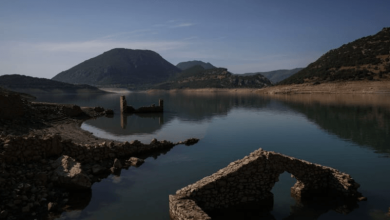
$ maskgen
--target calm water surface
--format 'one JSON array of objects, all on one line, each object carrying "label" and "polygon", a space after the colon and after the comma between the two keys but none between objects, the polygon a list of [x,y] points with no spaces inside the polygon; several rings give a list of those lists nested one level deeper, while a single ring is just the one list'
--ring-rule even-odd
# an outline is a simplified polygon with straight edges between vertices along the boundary
[{"label": "calm water surface", "polygon": [[132,167],[121,172],[120,176],[113,175],[92,186],[92,194],[85,196],[86,201],[80,210],[71,210],[62,214],[58,219],[170,219],[168,209],[168,194],[174,194],[179,189],[219,170],[235,160],[240,159],[259,148],[284,154],[335,168],[352,176],[361,186],[360,190],[369,201],[359,203],[359,207],[345,215],[325,207],[315,208],[297,208],[295,200],[290,197],[290,188],[295,182],[288,173],[282,174],[273,189],[275,203],[271,215],[276,219],[390,219],[385,214],[390,206],[390,96],[382,95],[327,95],[319,96],[309,95],[281,96],[274,98],[264,97],[257,95],[207,94],[161,94],[131,93],[126,95],[127,103],[136,107],[158,104],[158,98],[164,99],[165,112],[161,114],[120,116],[119,111],[119,94],[99,95],[37,95],[39,101],[45,101],[77,104],[83,106],[101,106],[114,109],[116,115],[112,118],[104,117],[87,121],[82,125],[83,129],[93,132],[97,136],[122,141],[138,140],[148,144],[153,138],[178,141],[193,137],[200,138],[199,143],[189,147],[181,145],[175,147],[164,155],[147,158],[145,163],[138,168]]}]

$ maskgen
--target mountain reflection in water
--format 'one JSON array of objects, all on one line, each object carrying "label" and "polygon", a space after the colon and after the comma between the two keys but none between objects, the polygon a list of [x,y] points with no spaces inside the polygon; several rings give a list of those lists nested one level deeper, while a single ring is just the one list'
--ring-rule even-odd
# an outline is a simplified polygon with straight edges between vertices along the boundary
[{"label": "mountain reflection in water", "polygon": [[[209,120],[214,117],[225,116],[234,108],[255,109],[266,109],[277,112],[280,111],[290,111],[301,114],[327,132],[336,135],[342,139],[351,141],[361,146],[370,147],[374,149],[379,153],[390,154],[390,101],[388,97],[383,95],[276,95],[271,98],[267,96],[261,96],[254,94],[243,96],[227,94],[198,94],[194,95],[184,94],[175,94],[168,96],[165,94],[164,98],[166,105],[166,109],[164,113],[143,114],[117,114],[112,118],[100,118],[97,120],[90,120],[85,123],[100,129],[114,136],[118,136],[138,134],[151,134],[161,129],[163,126],[176,118],[183,121],[187,121],[200,122]],[[141,94],[132,94],[130,101],[137,103],[144,98],[138,96]],[[105,138],[114,138],[109,136]],[[119,104],[119,97],[117,101]]]}]

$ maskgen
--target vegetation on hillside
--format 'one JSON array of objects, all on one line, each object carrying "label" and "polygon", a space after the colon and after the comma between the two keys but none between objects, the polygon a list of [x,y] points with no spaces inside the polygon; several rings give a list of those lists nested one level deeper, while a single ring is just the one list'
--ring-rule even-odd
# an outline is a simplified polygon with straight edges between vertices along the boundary
[{"label": "vegetation on hillside", "polygon": [[169,89],[200,88],[260,88],[272,85],[272,83],[265,77],[260,74],[249,76],[245,76],[235,75],[229,72],[224,68],[205,69],[200,66],[195,66],[191,68],[186,70],[172,78],[168,81],[164,83],[159,84],[153,87],[155,89]]},{"label": "vegetation on hillside", "polygon": [[67,83],[60,82],[53,80],[21,75],[14,74],[10,75],[6,75],[0,76],[0,86],[7,89],[15,91],[23,92],[27,92],[31,90],[39,90],[45,92],[51,92],[55,90],[58,91],[60,90],[66,92],[77,92],[77,90],[88,90],[92,92],[100,93],[104,93],[104,92],[95,87],[88,85],[83,84],[81,85],[75,85]]},{"label": "vegetation on hillside", "polygon": [[242,74],[240,74],[245,76],[249,75],[253,75],[260,74],[264,76],[270,80],[273,84],[275,84],[287,78],[303,69],[304,68],[293,68],[295,69],[285,70],[277,70],[265,72],[248,73]]},{"label": "vegetation on hillside", "polygon": [[182,70],[185,70],[198,65],[203,67],[205,69],[211,69],[216,68],[216,67],[209,63],[201,62],[203,61],[198,61],[194,60],[194,61],[181,62],[175,66]]},{"label": "vegetation on hillside", "polygon": [[296,84],[308,82],[318,83],[334,81],[370,80],[383,80],[390,79],[390,28],[382,28],[384,29],[376,34],[376,35],[364,37],[344,45],[337,49],[331,50],[322,56],[316,61],[312,63],[307,67],[290,77],[279,83],[282,84]]}]

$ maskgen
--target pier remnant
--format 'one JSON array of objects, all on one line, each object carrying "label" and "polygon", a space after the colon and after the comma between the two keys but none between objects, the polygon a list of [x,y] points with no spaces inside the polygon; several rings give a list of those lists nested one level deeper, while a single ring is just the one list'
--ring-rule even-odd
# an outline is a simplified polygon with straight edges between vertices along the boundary
[{"label": "pier remnant", "polygon": [[150,106],[141,107],[137,109],[136,109],[132,106],[128,106],[127,103],[125,96],[121,96],[120,99],[120,107],[121,113],[159,113],[163,112],[164,109],[163,104],[163,100],[161,99],[159,99],[159,106],[155,106],[154,104]]},{"label": "pier remnant", "polygon": [[271,191],[276,182],[278,182],[279,175],[286,171],[291,174],[297,181],[295,185],[291,188],[291,196],[298,202],[303,202],[309,200],[320,198],[341,198],[346,202],[338,204],[331,208],[338,212],[349,213],[362,195],[357,190],[360,186],[351,176],[332,168],[312,163],[277,153],[258,149],[242,159],[232,162],[226,167],[213,174],[177,191],[175,195],[170,195],[169,198],[171,219],[175,220],[196,219],[212,219],[207,213],[215,210],[228,209],[231,207],[250,205],[255,203],[261,206],[273,206],[273,195]]}]

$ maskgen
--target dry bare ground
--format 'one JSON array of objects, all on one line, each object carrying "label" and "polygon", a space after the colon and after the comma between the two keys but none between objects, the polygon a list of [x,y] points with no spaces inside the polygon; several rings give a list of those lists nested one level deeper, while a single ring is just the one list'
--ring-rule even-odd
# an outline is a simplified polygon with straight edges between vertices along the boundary
[{"label": "dry bare ground", "polygon": [[259,89],[255,92],[266,94],[311,94],[315,93],[334,94],[390,94],[390,79],[385,81],[355,81],[341,82],[325,83],[314,85],[311,83],[298,84],[286,85],[281,85]]}]

